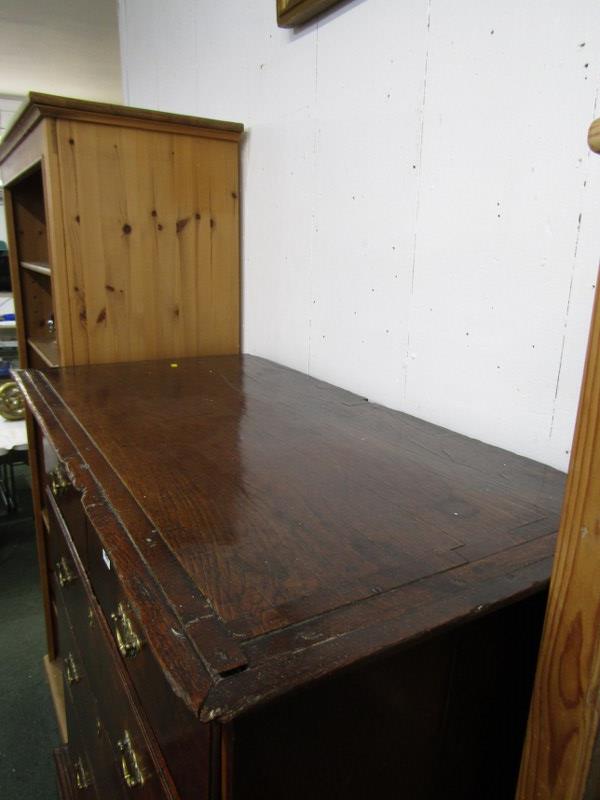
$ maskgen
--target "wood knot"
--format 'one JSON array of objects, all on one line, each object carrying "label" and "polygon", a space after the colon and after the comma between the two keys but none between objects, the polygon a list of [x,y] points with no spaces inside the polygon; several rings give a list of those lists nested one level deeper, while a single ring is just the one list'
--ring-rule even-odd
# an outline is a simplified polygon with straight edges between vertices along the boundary
[{"label": "wood knot", "polygon": [[234,191],[232,191],[231,194],[232,198],[236,199],[238,198],[238,194]]},{"label": "wood knot", "polygon": [[200,220],[201,218],[201,214],[198,212],[195,213],[195,218],[196,220]]},{"label": "wood knot", "polygon": [[187,224],[189,220],[189,218],[182,218],[176,222],[176,233],[178,234],[184,229]]},{"label": "wood knot", "polygon": [[85,323],[87,320],[87,312],[85,306],[83,306],[80,310],[79,314],[79,318],[82,323]]},{"label": "wood knot", "polygon": [[80,222],[80,215],[76,215],[75,220],[79,225]]},{"label": "wood knot", "polygon": [[153,209],[151,212],[151,216],[154,217],[158,216],[157,215],[157,213],[156,209]]},{"label": "wood knot", "polygon": [[128,235],[132,232],[132,228],[130,224],[127,223],[123,225],[122,230],[124,234]]},{"label": "wood knot", "polygon": [[163,230],[163,226],[162,224],[158,224],[157,227],[158,230],[161,231]]},{"label": "wood knot", "polygon": [[70,145],[74,145],[75,143],[74,139],[70,137],[68,141]]},{"label": "wood knot", "polygon": [[174,316],[178,318],[180,315],[180,311],[179,306],[175,306],[174,309]]},{"label": "wood knot", "polygon": [[210,225],[211,229],[212,229],[216,227],[216,223],[215,219],[211,218],[210,221]]},{"label": "wood knot", "polygon": [[115,290],[114,286],[110,285],[111,284],[106,284],[105,287],[107,291],[114,292]]},{"label": "wood knot", "polygon": [[106,308],[103,308],[98,315],[96,322],[98,324],[99,324],[105,321],[107,316],[106,312]]}]

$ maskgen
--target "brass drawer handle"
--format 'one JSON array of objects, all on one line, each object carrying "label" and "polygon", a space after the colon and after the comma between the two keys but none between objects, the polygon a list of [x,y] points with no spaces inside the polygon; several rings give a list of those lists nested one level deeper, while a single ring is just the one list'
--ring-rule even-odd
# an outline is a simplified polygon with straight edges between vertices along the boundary
[{"label": "brass drawer handle", "polygon": [[73,765],[75,776],[75,782],[77,790],[83,790],[88,788],[93,784],[90,776],[84,765],[82,758],[80,756]]},{"label": "brass drawer handle", "polygon": [[74,683],[78,683],[81,679],[79,672],[72,654],[73,653],[69,652],[65,659],[64,663],[65,675],[67,681],[69,685],[73,685]]},{"label": "brass drawer handle", "polygon": [[119,651],[124,658],[131,658],[137,655],[140,651],[142,647],[142,641],[133,629],[131,621],[125,611],[123,603],[119,603],[117,610],[111,614],[111,618],[115,623],[115,635]]},{"label": "brass drawer handle", "polygon": [[76,575],[71,570],[64,556],[62,556],[55,566],[60,587],[62,588],[72,583],[76,580]]},{"label": "brass drawer handle", "polygon": [[121,754],[121,768],[124,781],[128,788],[144,785],[144,777],[139,765],[137,756],[133,748],[129,732],[125,730],[123,738],[117,742],[117,747]]},{"label": "brass drawer handle", "polygon": [[70,481],[63,468],[61,465],[57,465],[49,474],[51,491],[54,497],[57,497],[65,493],[66,491],[71,485]]}]

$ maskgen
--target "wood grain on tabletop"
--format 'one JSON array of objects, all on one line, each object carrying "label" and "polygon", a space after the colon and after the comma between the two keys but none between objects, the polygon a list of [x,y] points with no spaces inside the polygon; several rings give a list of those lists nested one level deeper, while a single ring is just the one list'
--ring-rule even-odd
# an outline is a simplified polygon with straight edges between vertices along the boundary
[{"label": "wood grain on tabletop", "polygon": [[370,404],[351,394],[257,357],[182,359],[175,368],[169,361],[73,368],[48,373],[48,379],[176,555],[179,562],[233,634],[252,637],[501,552],[555,532],[557,526],[563,475],[554,470],[405,415]]},{"label": "wood grain on tabletop", "polygon": [[600,303],[597,290],[575,433],[571,464],[568,476],[543,638],[541,648],[517,795],[520,800],[597,800],[600,783],[600,758],[598,735],[600,731],[600,648],[598,644],[600,617],[600,583],[598,579],[600,556]]}]

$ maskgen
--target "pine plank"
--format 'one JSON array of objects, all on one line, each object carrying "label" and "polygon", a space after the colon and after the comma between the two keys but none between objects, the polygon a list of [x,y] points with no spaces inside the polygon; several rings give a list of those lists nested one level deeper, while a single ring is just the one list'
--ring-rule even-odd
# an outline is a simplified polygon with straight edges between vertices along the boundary
[{"label": "pine plank", "polygon": [[58,322],[57,329],[58,346],[61,356],[61,365],[70,365],[74,363],[73,354],[73,323],[68,310],[68,276],[62,200],[62,191],[58,159],[56,124],[54,120],[44,120],[43,125],[43,150],[42,173],[45,209],[47,224],[47,238],[48,258],[52,273],[52,302],[54,310],[54,319]]},{"label": "pine plank", "polygon": [[73,363],[98,363],[202,354],[234,353],[239,351],[239,232],[237,144],[194,137],[103,126],[59,120],[57,130],[65,230],[69,315],[73,322]]},{"label": "pine plank", "polygon": [[600,582],[598,578],[600,557],[600,290],[597,289],[570,468],[568,476],[543,638],[541,647],[517,794],[518,800],[590,800],[599,796],[595,774],[598,755],[594,757],[600,726],[600,647],[598,643],[598,628],[600,617]]}]

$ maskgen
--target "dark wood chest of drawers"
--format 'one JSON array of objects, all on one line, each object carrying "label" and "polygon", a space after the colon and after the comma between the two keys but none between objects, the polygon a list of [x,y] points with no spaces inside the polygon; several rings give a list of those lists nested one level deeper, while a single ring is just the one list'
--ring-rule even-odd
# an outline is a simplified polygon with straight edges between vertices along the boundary
[{"label": "dark wood chest of drawers", "polygon": [[33,415],[29,425],[40,456],[33,469],[41,500],[39,545],[48,616],[50,652],[63,672],[68,742],[58,753],[59,778],[64,796],[171,798],[186,800],[320,800],[326,798],[509,798],[514,786],[565,476],[552,469],[385,408],[275,364],[247,355],[22,371],[17,376]]}]

